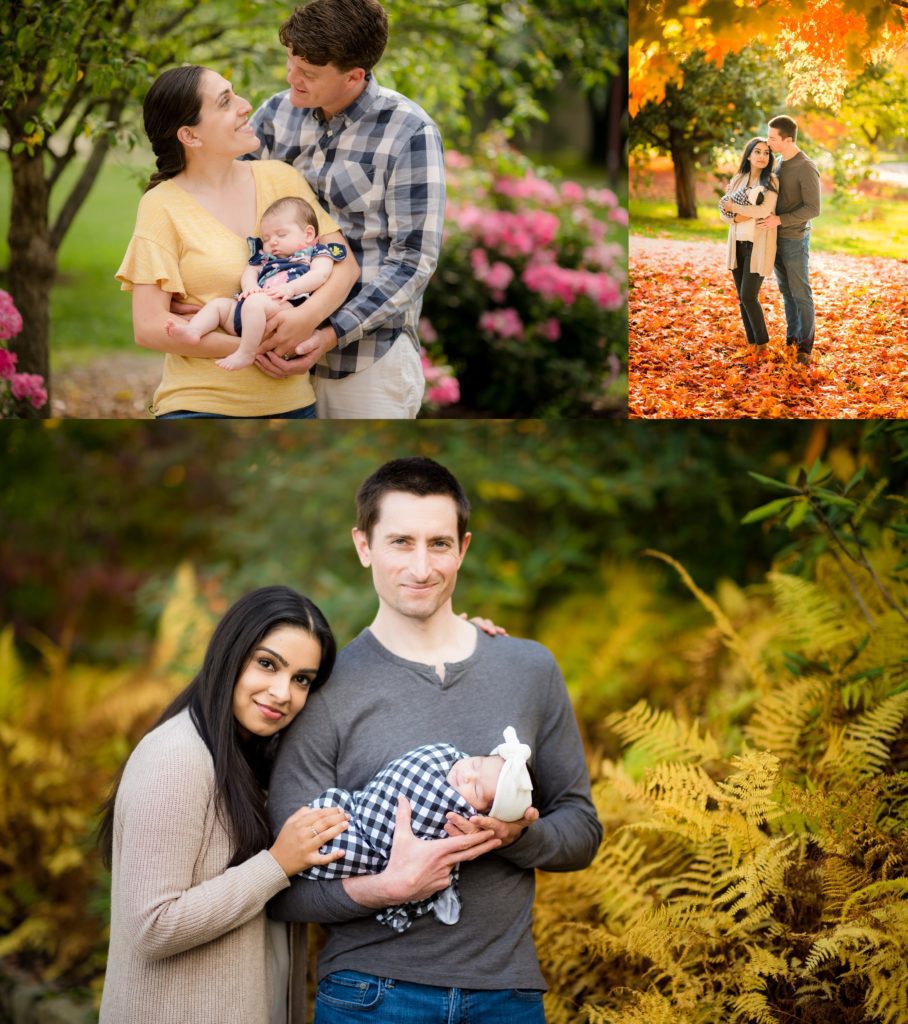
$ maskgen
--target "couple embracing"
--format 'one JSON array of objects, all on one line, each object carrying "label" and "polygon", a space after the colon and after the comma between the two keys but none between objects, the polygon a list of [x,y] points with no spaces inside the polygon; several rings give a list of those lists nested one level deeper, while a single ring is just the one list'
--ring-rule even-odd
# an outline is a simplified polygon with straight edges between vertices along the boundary
[{"label": "couple embracing", "polygon": [[786,321],[786,345],[797,347],[797,362],[809,366],[815,335],[815,310],[809,278],[810,223],[821,211],[818,167],[796,145],[798,126],[792,118],[782,114],[768,121],[768,136],[751,139],[745,147],[740,165],[719,205],[722,215],[729,223],[727,265],[732,272],[748,344],[763,347],[770,341],[758,295],[764,278],[774,271],[784,302]]},{"label": "couple embracing", "polygon": [[531,933],[535,870],[572,871],[588,866],[601,839],[580,736],[564,680],[552,655],[538,643],[509,637],[485,620],[466,621],[451,610],[458,573],[470,543],[468,497],[448,468],[417,456],[386,462],[363,483],[356,496],[355,552],[370,573],[379,605],[373,622],[336,655],[333,634],[318,607],[289,587],[263,587],[238,600],[215,629],[199,672],[134,750],[106,805],[99,837],[112,877],[110,944],[100,1024],[303,1024],[307,953],[292,922],[320,922],[328,935],[319,957],[315,1023],[544,1024],[544,987]]},{"label": "couple embracing", "polygon": [[314,0],[294,11],[281,27],[289,88],[265,101],[257,111],[214,69],[190,65],[165,70],[152,85],[143,104],[145,130],[158,165],[140,202],[135,230],[116,278],[130,292],[136,344],[164,353],[163,375],[151,408],[156,418],[414,418],[420,409],[424,384],[417,328],[422,297],[437,262],[442,236],[445,190],[442,142],[435,123],[414,101],[379,85],[372,73],[388,42],[388,15],[378,0]]}]

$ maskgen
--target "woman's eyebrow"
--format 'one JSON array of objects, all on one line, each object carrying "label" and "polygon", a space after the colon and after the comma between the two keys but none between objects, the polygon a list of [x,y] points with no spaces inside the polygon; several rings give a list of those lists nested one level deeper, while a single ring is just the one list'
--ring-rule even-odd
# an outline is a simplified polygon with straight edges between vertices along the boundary
[{"label": "woman's eyebrow", "polygon": [[289,666],[289,664],[281,655],[274,651],[268,648],[261,644],[257,649],[258,650],[264,651],[270,654],[284,666],[285,668]]}]

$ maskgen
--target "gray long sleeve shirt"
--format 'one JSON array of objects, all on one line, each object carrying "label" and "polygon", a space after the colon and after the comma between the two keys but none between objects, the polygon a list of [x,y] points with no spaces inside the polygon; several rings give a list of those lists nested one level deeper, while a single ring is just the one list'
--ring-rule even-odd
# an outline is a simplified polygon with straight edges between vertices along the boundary
[{"label": "gray long sleeve shirt", "polygon": [[801,150],[790,159],[781,161],[776,170],[779,180],[779,195],[775,211],[781,222],[778,234],[780,238],[802,238],[810,225],[810,221],[821,213],[821,196],[818,167]]},{"label": "gray long sleeve shirt", "polygon": [[415,983],[480,989],[545,988],[530,932],[535,885],[533,868],[559,871],[578,870],[590,864],[603,834],[591,800],[588,774],[575,719],[563,678],[551,654],[536,642],[478,634],[476,649],[465,661],[447,665],[443,682],[431,666],[396,657],[366,629],[341,652],[330,681],[313,695],[284,738],[272,775],[269,802],[274,827],[279,828],[290,814],[329,787],[360,789],[387,762],[424,743],[449,742],[468,750],[491,750],[500,740],[502,723],[512,725],[534,752],[530,763],[538,784],[533,797],[541,816],[514,844],[461,866],[460,883],[463,907],[459,923],[447,927],[430,914],[418,919],[408,931],[399,935],[377,922],[372,911],[349,898],[340,880],[319,882],[299,878],[269,906],[277,919],[325,923],[328,937],[319,961],[319,979],[334,971],[349,969]]}]

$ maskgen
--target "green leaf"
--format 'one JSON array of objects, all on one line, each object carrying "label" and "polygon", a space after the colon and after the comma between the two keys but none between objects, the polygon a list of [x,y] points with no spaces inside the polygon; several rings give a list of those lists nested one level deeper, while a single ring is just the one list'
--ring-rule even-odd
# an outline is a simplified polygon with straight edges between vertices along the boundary
[{"label": "green leaf", "polygon": [[754,523],[768,518],[774,515],[789,507],[794,499],[790,498],[780,498],[765,504],[754,509],[749,512],[741,519],[741,523],[745,525]]},{"label": "green leaf", "polygon": [[805,518],[810,507],[809,502],[805,499],[801,499],[796,501],[785,523],[786,527],[791,530],[801,525]]},{"label": "green leaf", "polygon": [[858,483],[863,480],[866,474],[866,466],[861,466],[854,474],[845,486],[843,494],[846,494]]},{"label": "green leaf", "polygon": [[759,482],[774,489],[787,493],[796,494],[800,492],[798,488],[773,479],[752,471],[748,471],[748,475]]}]

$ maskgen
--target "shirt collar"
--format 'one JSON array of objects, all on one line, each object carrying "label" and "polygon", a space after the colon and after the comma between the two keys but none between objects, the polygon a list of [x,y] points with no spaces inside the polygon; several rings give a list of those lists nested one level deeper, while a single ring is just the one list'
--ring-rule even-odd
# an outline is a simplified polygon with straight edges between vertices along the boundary
[{"label": "shirt collar", "polygon": [[372,105],[379,96],[379,87],[371,72],[366,75],[366,87],[360,95],[350,104],[331,119],[326,119],[323,114],[321,108],[312,110],[312,114],[319,123],[325,125],[337,120],[341,119],[346,126],[360,119]]}]

